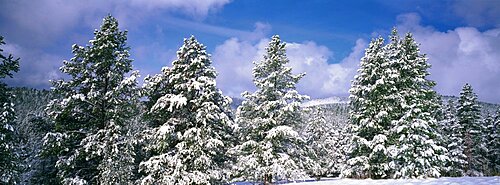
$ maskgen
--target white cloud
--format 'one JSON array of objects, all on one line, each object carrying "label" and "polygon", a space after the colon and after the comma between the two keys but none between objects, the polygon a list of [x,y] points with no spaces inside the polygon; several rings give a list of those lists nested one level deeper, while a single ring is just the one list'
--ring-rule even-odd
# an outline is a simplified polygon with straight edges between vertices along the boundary
[{"label": "white cloud", "polygon": [[430,71],[431,74],[429,78],[437,82],[436,90],[441,93],[447,95],[458,95],[462,87],[466,83],[470,83],[478,94],[480,100],[495,102],[500,102],[500,62],[500,28],[493,29],[485,31],[480,31],[472,27],[461,27],[442,32],[428,26],[421,26],[418,14],[405,14],[398,17],[398,27],[401,33],[409,31],[413,33],[415,38],[421,45],[421,51],[426,54],[432,67]]},{"label": "white cloud", "polygon": [[217,79],[218,87],[222,89],[224,93],[230,96],[237,97],[244,91],[253,91],[255,88],[252,81],[252,77],[253,61],[258,61],[263,57],[261,57],[264,52],[264,48],[267,44],[268,40],[264,38],[255,44],[235,38],[227,39],[222,45],[217,46],[213,55],[212,58],[214,66],[219,73]]},{"label": "white cloud", "polygon": [[313,97],[327,97],[335,95],[347,95],[350,84],[350,81],[355,74],[357,65],[363,53],[366,44],[363,40],[359,39],[356,43],[351,54],[339,63],[329,64],[328,61],[333,54],[327,47],[318,45],[311,41],[300,43],[289,43],[287,46],[287,55],[290,60],[290,64],[296,73],[305,72],[306,76],[298,83],[298,90]]},{"label": "white cloud", "polygon": [[[306,72],[306,76],[300,81],[297,87],[298,91],[314,98],[325,97],[336,95],[346,95],[352,78],[354,76],[359,60],[363,54],[366,43],[360,39],[356,43],[351,54],[340,63],[336,64],[329,64],[328,60],[332,57],[333,53],[325,46],[318,45],[314,42],[308,41],[301,43],[287,43],[287,55],[290,61],[289,65],[292,67],[295,74],[299,73]],[[252,62],[261,60],[269,40],[265,38],[255,43],[234,38],[226,40],[222,45],[218,45],[213,56],[214,65],[219,72],[218,80],[218,86],[227,94],[231,96],[239,96],[241,92],[256,90],[252,81],[252,69],[254,65]],[[282,38],[285,42],[287,38]]]}]

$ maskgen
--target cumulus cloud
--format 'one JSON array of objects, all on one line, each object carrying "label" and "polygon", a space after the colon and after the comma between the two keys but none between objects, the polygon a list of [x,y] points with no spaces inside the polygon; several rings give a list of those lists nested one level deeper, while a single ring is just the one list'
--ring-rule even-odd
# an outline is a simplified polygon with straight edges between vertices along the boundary
[{"label": "cumulus cloud", "polygon": [[319,45],[312,41],[308,41],[301,43],[291,43],[287,44],[287,54],[290,60],[290,64],[293,68],[295,72],[299,73],[305,72],[306,76],[298,83],[298,90],[313,97],[319,98],[332,96],[335,95],[347,95],[351,80],[355,74],[357,66],[366,46],[366,42],[362,39],[358,39],[350,55],[345,58],[339,63],[330,64],[328,61],[332,57],[333,53],[327,47]]},{"label": "cumulus cloud", "polygon": [[398,16],[398,27],[401,32],[409,31],[413,33],[415,38],[421,45],[421,52],[425,53],[429,59],[429,63],[432,65],[430,79],[437,81],[436,90],[442,94],[449,95],[458,95],[462,87],[466,83],[470,83],[474,88],[481,100],[493,102],[500,102],[500,63],[500,28],[481,31],[473,27],[461,27],[443,32],[435,29],[433,27],[421,25],[418,14],[411,13]]},{"label": "cumulus cloud", "polygon": [[219,73],[217,79],[218,87],[221,88],[224,93],[230,96],[239,97],[241,92],[256,90],[252,81],[252,75],[253,61],[258,61],[263,57],[261,57],[264,52],[264,49],[268,41],[267,39],[262,39],[258,42],[254,44],[252,42],[241,40],[237,38],[230,38],[220,45],[216,47],[214,54],[212,56],[214,66]]},{"label": "cumulus cloud", "polygon": [[[325,46],[319,45],[312,41],[307,41],[300,43],[287,43],[287,55],[290,61],[289,65],[292,67],[295,74],[305,72],[306,76],[300,81],[297,87],[298,91],[314,98],[326,97],[336,95],[347,95],[350,81],[354,75],[359,61],[367,43],[360,39],[356,43],[351,54],[339,63],[333,64],[327,63],[334,53]],[[266,38],[254,43],[234,38],[226,40],[222,45],[218,45],[213,56],[214,65],[219,72],[218,80],[218,86],[227,94],[231,96],[239,96],[241,92],[256,90],[252,81],[252,75],[253,61],[259,62],[262,58],[269,40]]]}]

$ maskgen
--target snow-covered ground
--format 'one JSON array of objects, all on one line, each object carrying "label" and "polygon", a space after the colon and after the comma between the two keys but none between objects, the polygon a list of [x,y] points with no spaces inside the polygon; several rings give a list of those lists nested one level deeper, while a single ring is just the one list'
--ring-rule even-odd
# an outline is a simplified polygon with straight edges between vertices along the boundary
[{"label": "snow-covered ground", "polygon": [[327,179],[319,181],[309,182],[290,183],[290,185],[500,185],[500,176],[495,176],[493,177],[448,177],[424,179],[397,179],[377,180],[367,179],[363,180],[347,179]]}]

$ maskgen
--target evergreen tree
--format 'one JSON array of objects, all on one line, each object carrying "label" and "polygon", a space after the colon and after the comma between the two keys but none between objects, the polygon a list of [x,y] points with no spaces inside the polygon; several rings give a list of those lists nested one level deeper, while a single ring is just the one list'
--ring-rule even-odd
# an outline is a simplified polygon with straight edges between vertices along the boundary
[{"label": "evergreen tree", "polygon": [[447,103],[443,121],[442,122],[443,134],[447,136],[446,143],[447,151],[448,149],[447,155],[450,160],[449,161],[445,169],[448,176],[456,177],[460,177],[464,175],[464,170],[467,163],[466,159],[467,157],[463,154],[464,148],[464,138],[461,131],[463,130],[462,125],[459,124],[456,115],[455,103],[450,99]]},{"label": "evergreen tree", "polygon": [[393,81],[392,77],[387,75],[387,60],[383,45],[385,40],[382,38],[373,39],[365,51],[365,56],[361,59],[361,63],[357,74],[352,82],[350,91],[350,109],[349,118],[352,135],[352,137],[348,151],[348,160],[345,168],[342,173],[343,177],[362,178],[386,178],[389,172],[389,154],[387,148],[388,144],[387,131],[390,128],[391,120],[395,119],[395,114],[390,114],[393,106],[396,106],[385,100],[391,98],[390,94],[396,93],[395,89],[391,88]]},{"label": "evergreen tree", "polygon": [[425,78],[429,75],[427,71],[430,66],[427,62],[425,55],[420,54],[418,44],[414,41],[413,37],[409,32],[402,40],[397,34],[395,28],[390,36],[390,43],[383,47],[383,39],[379,38],[371,42],[362,59],[358,74],[353,82],[350,90],[351,107],[350,118],[352,137],[347,165],[343,172],[343,176],[358,178],[387,178],[391,176],[398,178],[440,177],[439,172],[446,160],[444,153],[447,150],[434,140],[442,138],[438,133],[436,112],[439,108],[439,99],[432,89],[435,83]]},{"label": "evergreen tree", "polygon": [[483,166],[486,162],[485,155],[486,147],[484,143],[483,132],[483,124],[481,120],[481,116],[480,107],[477,102],[477,95],[473,91],[472,87],[468,84],[465,84],[460,94],[459,102],[457,106],[457,117],[458,121],[462,128],[461,133],[464,139],[464,154],[466,155],[467,165],[465,169],[466,174],[472,176],[483,176]]},{"label": "evergreen tree", "polygon": [[490,146],[492,144],[491,141],[494,141],[496,136],[495,137],[494,128],[494,116],[487,112],[484,117],[482,121],[484,128],[483,132],[481,134],[485,136],[483,136],[483,140],[485,144],[485,156],[486,160],[483,164],[483,174],[487,176],[493,174],[494,172],[494,167],[493,169],[494,164],[491,164],[494,162],[493,158],[495,157],[491,156],[491,152],[490,149],[494,149]]},{"label": "evergreen tree", "polygon": [[[20,165],[19,160],[14,147],[15,132],[13,126],[16,117],[14,109],[14,104],[10,101],[14,98],[6,84],[0,81],[0,184],[17,184],[19,180]],[[10,53],[7,57],[2,53],[3,49],[0,48],[0,80],[6,77],[12,77],[14,72],[19,72],[19,58],[15,59]],[[0,36],[0,46],[5,44],[3,36]]]},{"label": "evergreen tree", "polygon": [[221,91],[216,87],[216,71],[211,65],[211,61],[206,51],[206,47],[201,44],[193,36],[184,40],[184,44],[177,53],[177,60],[173,61],[171,68],[163,67],[162,73],[145,79],[144,90],[149,102],[148,107],[147,118],[154,123],[151,138],[152,143],[148,148],[153,156],[140,164],[141,171],[146,175],[142,180],[141,184],[178,184],[182,185],[201,184],[220,184],[228,180],[225,170],[231,159],[226,152],[232,145],[231,141],[233,124],[229,106],[231,99],[223,95]]},{"label": "evergreen tree", "polygon": [[488,125],[488,134],[487,132],[488,137],[487,142],[488,140],[488,155],[490,172],[489,175],[496,176],[500,175],[500,108],[499,108],[494,118],[491,123],[491,124]]},{"label": "evergreen tree", "polygon": [[292,68],[285,66],[289,61],[286,55],[285,43],[281,41],[279,36],[275,35],[266,48],[266,52],[262,61],[256,64],[253,70],[254,82],[258,90],[254,93],[244,92],[242,95],[245,99],[237,111],[237,123],[242,127],[239,129],[241,144],[234,148],[234,152],[238,157],[235,172],[238,179],[248,181],[260,181],[265,183],[269,183],[281,180],[292,180],[305,177],[305,170],[309,164],[305,164],[301,162],[311,161],[303,149],[304,141],[299,135],[296,130],[301,122],[300,116],[301,113],[300,102],[308,97],[301,95],[295,90],[295,86],[304,74],[294,75],[291,72]]},{"label": "evergreen tree", "polygon": [[47,156],[57,156],[58,160],[55,165],[57,167],[59,180],[64,184],[126,184],[129,180],[133,154],[125,137],[127,130],[127,120],[136,114],[137,92],[136,88],[138,72],[132,72],[131,77],[125,78],[125,74],[132,71],[132,61],[129,57],[129,48],[126,43],[128,32],[119,30],[117,20],[109,15],[104,18],[100,29],[94,32],[94,39],[89,41],[90,45],[84,46],[73,45],[72,50],[74,57],[69,61],[64,61],[61,71],[69,76],[69,80],[59,80],[53,81],[53,88],[55,93],[59,94],[61,98],[52,100],[47,107],[48,115],[55,124],[54,131],[47,134],[44,138],[44,149],[43,154]]},{"label": "evergreen tree", "polygon": [[[408,178],[439,177],[441,168],[446,163],[447,159],[445,155],[446,149],[438,144],[441,138],[435,113],[440,108],[437,95],[432,89],[436,83],[427,79],[429,66],[426,56],[421,54],[417,43],[415,42],[411,33],[407,33],[405,37],[399,42],[392,41],[388,46],[392,44],[401,44],[401,46],[395,46],[395,48],[400,48],[402,56],[392,57],[390,53],[389,63],[399,76],[395,84],[394,84],[399,91],[397,95],[400,99],[400,111],[402,111],[401,117],[393,122],[394,127],[390,135],[391,139],[395,139],[394,144],[397,149],[392,155],[395,173],[395,178]],[[395,34],[394,30],[392,38]]]}]

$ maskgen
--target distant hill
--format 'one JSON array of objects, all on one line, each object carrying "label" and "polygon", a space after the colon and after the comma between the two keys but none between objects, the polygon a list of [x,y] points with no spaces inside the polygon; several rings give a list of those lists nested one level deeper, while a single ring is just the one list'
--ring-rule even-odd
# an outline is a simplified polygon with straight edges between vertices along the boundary
[{"label": "distant hill", "polygon": [[333,97],[318,99],[313,99],[309,101],[302,103],[302,107],[306,107],[322,105],[335,104],[348,104],[349,102],[349,101],[348,97],[339,97],[335,96]]},{"label": "distant hill", "polygon": [[[311,107],[323,105],[341,104],[345,104],[346,108],[347,107],[349,103],[349,98],[347,97],[333,96],[332,97],[317,99],[312,99],[308,101],[306,101],[302,103],[302,107]],[[491,103],[485,102],[478,102],[482,109],[483,113],[494,113],[500,108],[500,104]],[[238,98],[232,97],[233,101],[231,105],[231,108],[236,109],[242,103],[244,99],[240,98]],[[455,96],[442,96],[442,101],[445,105],[450,99],[456,104],[457,104],[459,98]]]},{"label": "distant hill", "polygon": [[[478,102],[482,110],[483,115],[488,113],[492,114],[496,113],[496,111],[500,109],[500,104],[497,104],[485,102],[478,101],[480,102]],[[458,102],[459,97],[453,96],[442,96],[442,101],[445,105],[451,99],[455,104],[455,106]]]}]

